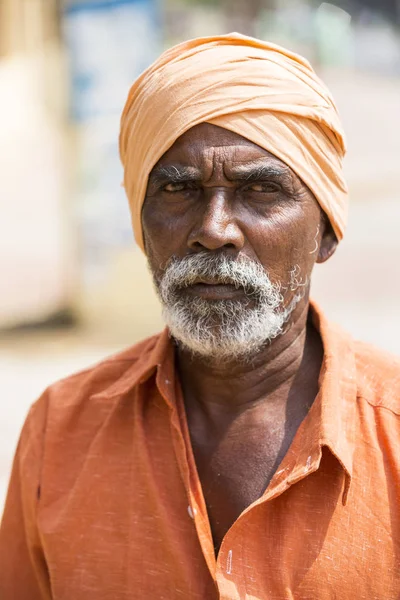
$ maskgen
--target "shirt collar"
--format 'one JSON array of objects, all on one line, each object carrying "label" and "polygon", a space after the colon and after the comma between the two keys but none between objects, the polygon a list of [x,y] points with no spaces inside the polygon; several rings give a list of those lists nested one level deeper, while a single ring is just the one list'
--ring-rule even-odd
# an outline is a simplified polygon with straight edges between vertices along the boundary
[{"label": "shirt collar", "polygon": [[127,394],[137,385],[145,382],[161,368],[165,369],[167,364],[171,364],[169,370],[173,370],[174,360],[174,349],[167,327],[160,334],[156,335],[142,343],[141,353],[137,357],[137,346],[132,347],[132,353],[128,350],[122,358],[118,355],[108,360],[107,362],[127,361],[128,365],[126,369],[120,377],[110,385],[100,392],[93,395],[96,397],[102,397],[110,399],[123,396]]},{"label": "shirt collar", "polygon": [[319,392],[316,402],[316,408],[320,414],[320,418],[315,422],[316,429],[313,435],[318,436],[320,447],[326,446],[334,454],[346,473],[346,483],[343,498],[343,504],[346,501],[353,470],[353,458],[355,442],[356,401],[357,393],[355,357],[352,338],[338,326],[328,321],[316,303],[310,302],[310,315],[314,325],[319,332],[322,340],[324,352],[323,360],[319,378]]}]

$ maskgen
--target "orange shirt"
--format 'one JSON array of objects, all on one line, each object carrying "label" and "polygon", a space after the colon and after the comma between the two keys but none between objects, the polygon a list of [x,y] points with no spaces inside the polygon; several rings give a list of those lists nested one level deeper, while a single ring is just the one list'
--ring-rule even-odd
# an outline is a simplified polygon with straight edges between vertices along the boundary
[{"label": "orange shirt", "polygon": [[323,339],[324,355],[318,396],[297,432],[291,446],[262,497],[244,511],[225,536],[216,559],[203,495],[191,448],[183,402],[174,367],[174,351],[165,331],[90,369],[53,384],[32,407],[23,429],[15,460],[0,536],[0,600],[131,600],[135,599],[234,600],[398,600],[400,596],[400,361],[353,339],[331,324],[314,307],[314,319]]}]

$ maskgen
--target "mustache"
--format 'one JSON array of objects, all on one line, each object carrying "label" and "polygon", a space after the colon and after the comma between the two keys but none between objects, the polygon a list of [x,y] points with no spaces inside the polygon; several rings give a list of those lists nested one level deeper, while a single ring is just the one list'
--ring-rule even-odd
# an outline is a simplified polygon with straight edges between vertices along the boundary
[{"label": "mustache", "polygon": [[258,262],[247,257],[234,258],[223,254],[213,254],[202,252],[181,258],[172,257],[165,267],[159,281],[159,287],[161,293],[173,290],[177,291],[188,287],[202,280],[218,284],[229,284],[242,289],[249,295],[257,295],[270,294],[273,287],[276,291],[280,286],[272,283],[264,267]]}]

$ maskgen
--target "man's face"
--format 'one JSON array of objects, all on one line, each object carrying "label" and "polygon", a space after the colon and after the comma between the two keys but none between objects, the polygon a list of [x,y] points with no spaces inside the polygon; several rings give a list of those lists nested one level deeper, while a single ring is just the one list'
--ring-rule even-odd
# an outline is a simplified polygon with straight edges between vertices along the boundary
[{"label": "man's face", "polygon": [[326,221],[314,196],[290,168],[275,156],[239,135],[209,124],[201,124],[184,133],[163,156],[151,172],[142,213],[142,221],[146,251],[156,287],[164,308],[164,315],[174,337],[191,350],[202,355],[233,358],[249,356],[284,330],[284,325],[301,312],[307,302],[311,272],[316,259],[324,260],[335,247],[333,232],[326,233]]}]

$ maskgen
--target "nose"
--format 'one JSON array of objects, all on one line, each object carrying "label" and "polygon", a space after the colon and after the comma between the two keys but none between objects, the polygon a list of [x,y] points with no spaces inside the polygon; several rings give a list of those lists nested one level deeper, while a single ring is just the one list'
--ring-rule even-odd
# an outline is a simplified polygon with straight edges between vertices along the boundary
[{"label": "nose", "polygon": [[191,232],[188,239],[188,245],[190,249],[197,251],[225,249],[229,249],[238,251],[242,249],[244,244],[244,236],[239,225],[230,200],[229,195],[222,190],[213,189],[204,194],[199,211],[198,220]]}]

